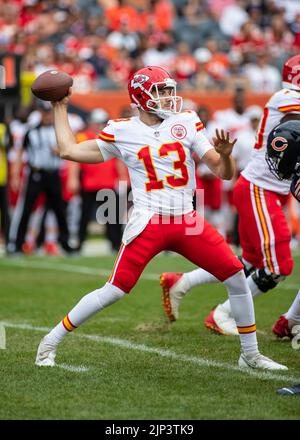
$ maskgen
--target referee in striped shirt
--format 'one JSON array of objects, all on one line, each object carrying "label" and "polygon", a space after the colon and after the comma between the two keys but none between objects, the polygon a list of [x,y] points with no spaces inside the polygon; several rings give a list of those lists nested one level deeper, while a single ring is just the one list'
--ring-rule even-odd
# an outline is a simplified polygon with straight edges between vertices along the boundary
[{"label": "referee in striped shirt", "polygon": [[47,209],[51,209],[54,213],[57,220],[59,231],[59,241],[62,247],[68,254],[74,251],[68,244],[69,234],[66,218],[66,210],[62,195],[62,191],[60,173],[61,160],[58,156],[57,144],[53,122],[53,112],[50,104],[42,102],[38,105],[41,116],[40,123],[35,127],[29,129],[24,138],[23,149],[18,150],[18,156],[12,171],[12,184],[15,190],[20,186],[20,172],[23,150],[27,152],[27,163],[28,167],[23,188],[19,196],[18,202],[12,220],[9,235],[9,240],[8,253],[17,253],[22,252],[22,246],[25,240],[28,223],[35,203],[40,193],[44,193],[46,197]]}]

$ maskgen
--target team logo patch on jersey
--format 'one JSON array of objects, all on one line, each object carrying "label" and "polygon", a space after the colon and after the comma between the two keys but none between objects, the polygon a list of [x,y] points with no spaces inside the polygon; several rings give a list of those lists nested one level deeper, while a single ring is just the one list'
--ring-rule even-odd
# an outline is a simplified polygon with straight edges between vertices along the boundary
[{"label": "team logo patch on jersey", "polygon": [[150,77],[146,75],[142,74],[138,74],[134,76],[131,81],[131,87],[134,87],[132,88],[136,89],[141,86],[150,79]]},{"label": "team logo patch on jersey", "polygon": [[177,125],[172,126],[171,130],[171,134],[177,139],[181,139],[180,140],[185,138],[187,134],[187,130],[186,129],[183,125],[179,124],[175,124]]},{"label": "team logo patch on jersey", "polygon": [[276,151],[280,152],[285,150],[288,146],[288,141],[283,137],[279,136],[275,138],[274,138],[271,143],[272,148]]}]

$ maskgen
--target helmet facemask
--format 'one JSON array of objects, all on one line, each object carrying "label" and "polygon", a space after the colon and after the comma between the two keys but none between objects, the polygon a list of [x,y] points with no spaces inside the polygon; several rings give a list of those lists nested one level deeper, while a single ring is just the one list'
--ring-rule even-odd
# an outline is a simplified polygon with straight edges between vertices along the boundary
[{"label": "helmet facemask", "polygon": [[[267,153],[265,158],[269,168],[270,172],[279,180],[289,179],[292,176],[287,175],[287,173],[282,170],[279,170],[281,162],[281,158],[280,155],[278,156],[269,157]],[[283,155],[283,153],[280,154]]]},{"label": "helmet facemask", "polygon": [[[165,119],[174,114],[180,113],[182,109],[182,97],[176,95],[176,84],[175,80],[171,79],[167,79],[163,82],[154,83],[148,93],[150,97],[146,104],[147,108],[149,108],[149,112],[156,114],[161,118]],[[161,96],[161,90],[165,89],[170,89],[171,93],[167,96]],[[164,103],[169,103],[169,108],[165,107]]]}]

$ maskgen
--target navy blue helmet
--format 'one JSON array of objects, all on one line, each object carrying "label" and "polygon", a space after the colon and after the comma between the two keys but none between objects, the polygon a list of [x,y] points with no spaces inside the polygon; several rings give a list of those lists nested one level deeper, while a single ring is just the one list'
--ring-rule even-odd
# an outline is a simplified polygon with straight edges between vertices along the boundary
[{"label": "navy blue helmet", "polygon": [[270,133],[268,137],[267,144],[266,160],[270,170],[279,180],[285,179],[290,180],[299,169],[300,171],[300,120],[291,120],[276,126]]}]

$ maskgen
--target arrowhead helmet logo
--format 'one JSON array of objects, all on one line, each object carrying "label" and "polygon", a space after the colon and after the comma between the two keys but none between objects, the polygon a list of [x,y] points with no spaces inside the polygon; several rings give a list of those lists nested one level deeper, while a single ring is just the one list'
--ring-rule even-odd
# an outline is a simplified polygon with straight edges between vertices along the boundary
[{"label": "arrowhead helmet logo", "polygon": [[146,82],[150,79],[150,77],[146,75],[142,74],[138,74],[134,76],[131,81],[131,87],[135,89],[136,89],[140,87]]}]

